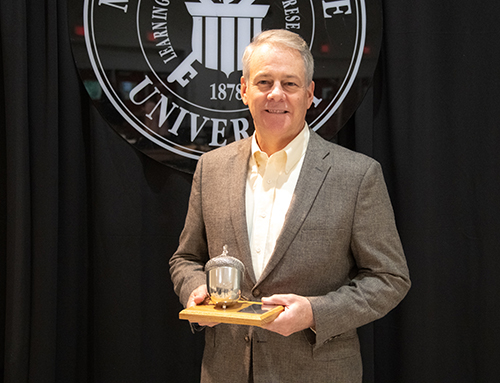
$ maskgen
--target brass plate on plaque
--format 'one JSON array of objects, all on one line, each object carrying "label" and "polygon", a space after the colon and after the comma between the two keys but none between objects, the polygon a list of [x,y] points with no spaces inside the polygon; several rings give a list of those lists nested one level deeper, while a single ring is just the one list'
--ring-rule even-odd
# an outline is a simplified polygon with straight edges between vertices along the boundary
[{"label": "brass plate on plaque", "polygon": [[260,327],[272,321],[284,310],[284,306],[264,305],[260,302],[244,301],[239,301],[225,309],[218,307],[211,303],[204,305],[199,305],[187,308],[183,310],[179,313],[179,318],[185,320],[198,323],[201,322],[209,322],[235,324],[256,326]]}]

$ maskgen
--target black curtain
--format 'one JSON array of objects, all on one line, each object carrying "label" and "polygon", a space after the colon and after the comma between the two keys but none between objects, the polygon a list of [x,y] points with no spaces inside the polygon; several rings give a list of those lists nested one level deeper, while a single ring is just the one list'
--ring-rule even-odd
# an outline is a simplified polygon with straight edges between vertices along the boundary
[{"label": "black curtain", "polygon": [[[112,131],[90,103],[77,74],[70,49],[65,0],[1,0],[0,5],[0,314],[0,377],[4,383],[41,382],[197,382],[204,335],[191,333],[186,322],[176,319],[181,306],[173,292],[168,273],[168,258],[175,251],[186,212],[191,176],[162,165],[139,153]],[[500,373],[500,320],[500,261],[500,157],[499,153],[500,57],[500,4],[492,0],[474,2],[459,0],[453,2],[384,0],[384,30],[383,47],[372,88],[357,112],[335,139],[341,144],[370,155],[382,162],[414,285],[404,302],[386,317],[360,330],[365,364],[365,383],[496,382]]]}]

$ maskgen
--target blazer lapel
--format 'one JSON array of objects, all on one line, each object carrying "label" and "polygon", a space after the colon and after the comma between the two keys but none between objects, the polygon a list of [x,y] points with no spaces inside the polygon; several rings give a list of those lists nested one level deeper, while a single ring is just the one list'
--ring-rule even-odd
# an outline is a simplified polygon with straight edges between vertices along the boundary
[{"label": "blazer lapel", "polygon": [[329,162],[324,159],[330,155],[330,149],[322,144],[322,139],[312,131],[300,174],[289,209],[286,215],[283,227],[278,239],[273,253],[261,276],[259,282],[264,280],[276,266],[284,255],[289,246],[297,234],[308,214],[331,166]]},{"label": "blazer lapel", "polygon": [[255,285],[255,275],[253,271],[246,217],[246,188],[248,165],[249,158],[251,150],[251,139],[247,139],[240,146],[237,153],[233,158],[229,158],[230,163],[228,172],[233,178],[230,183],[230,190],[228,190],[230,197],[230,206],[221,208],[230,208],[231,219],[237,244],[241,255],[241,260],[246,266],[246,272]]}]

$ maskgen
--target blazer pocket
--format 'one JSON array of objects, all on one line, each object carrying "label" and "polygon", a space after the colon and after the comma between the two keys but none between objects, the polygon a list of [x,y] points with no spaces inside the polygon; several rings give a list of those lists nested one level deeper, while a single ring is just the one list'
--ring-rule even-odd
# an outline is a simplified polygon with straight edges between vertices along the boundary
[{"label": "blazer pocket", "polygon": [[340,255],[343,260],[347,259],[345,255],[350,253],[350,244],[351,240],[349,231],[344,229],[337,228],[332,230],[301,230],[292,244],[290,248],[302,253],[306,250],[308,254],[313,254],[315,259],[307,258],[307,262],[314,261],[314,265],[317,267],[322,267],[321,258],[323,258],[323,261],[331,264],[332,258]]},{"label": "blazer pocket", "polygon": [[301,241],[310,242],[316,242],[323,243],[326,241],[332,243],[336,243],[341,242],[350,241],[350,230],[343,228],[338,227],[338,228],[327,229],[323,228],[319,228],[303,227],[298,234],[297,239]]},{"label": "blazer pocket", "polygon": [[313,359],[317,361],[328,361],[342,359],[352,357],[360,353],[360,348],[358,336],[355,329],[334,337],[320,346],[313,347]]}]

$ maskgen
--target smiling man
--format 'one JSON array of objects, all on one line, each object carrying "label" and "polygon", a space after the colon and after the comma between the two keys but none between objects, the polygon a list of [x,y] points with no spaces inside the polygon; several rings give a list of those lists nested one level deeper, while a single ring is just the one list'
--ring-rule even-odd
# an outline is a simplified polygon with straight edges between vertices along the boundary
[{"label": "smiling man", "polygon": [[304,128],[307,109],[311,106],[314,95],[314,83],[311,77],[306,75],[305,63],[299,51],[282,44],[276,43],[272,44],[263,44],[252,49],[248,49],[244,57],[245,68],[241,83],[242,98],[244,103],[248,105],[253,118],[256,131],[255,135],[260,148],[270,156],[290,143]]},{"label": "smiling man", "polygon": [[219,255],[226,244],[230,255],[242,261],[246,267],[241,288],[245,299],[283,305],[285,309],[274,321],[262,328],[226,324],[204,323],[206,340],[201,375],[202,383],[277,382],[295,383],[316,382],[360,383],[362,379],[362,365],[356,328],[383,316],[398,304],[410,287],[409,275],[380,165],[374,160],[326,141],[309,129],[304,117],[313,100],[313,58],[304,40],[296,34],[285,30],[274,30],[261,33],[247,48],[243,57],[242,100],[249,108],[254,120],[255,133],[252,137],[202,155],[195,172],[187,217],[178,248],[170,261],[172,281],[176,292],[185,306],[204,304],[207,294],[204,266],[209,259]]}]

